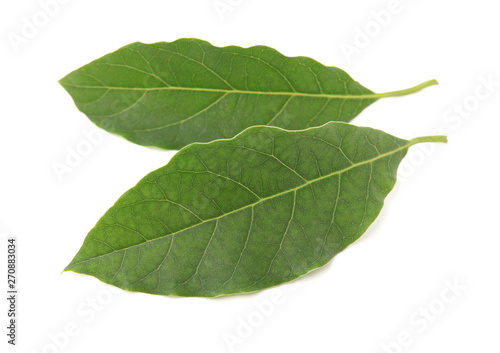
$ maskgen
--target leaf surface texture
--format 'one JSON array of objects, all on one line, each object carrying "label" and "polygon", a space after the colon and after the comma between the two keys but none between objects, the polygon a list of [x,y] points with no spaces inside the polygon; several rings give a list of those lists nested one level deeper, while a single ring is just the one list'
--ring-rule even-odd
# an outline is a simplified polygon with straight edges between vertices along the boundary
[{"label": "leaf surface texture", "polygon": [[89,233],[82,247],[66,270],[92,275],[105,282],[127,290],[166,295],[213,297],[226,294],[251,292],[292,280],[328,263],[333,257],[361,236],[378,215],[388,194],[395,184],[398,165],[411,145],[420,142],[444,142],[443,137],[420,138],[406,141],[377,130],[332,121],[320,127],[299,131],[288,131],[271,127],[251,127],[232,139],[193,144],[180,150],[167,165],[149,174],[119,199],[106,213]]},{"label": "leaf surface texture", "polygon": [[412,89],[383,94],[376,94],[355,81],[344,71],[335,67],[327,67],[308,57],[286,57],[270,47],[258,46],[243,48],[235,46],[217,47],[199,39],[180,39],[172,43],[162,42],[153,44],[133,43],[86,65],[64,77],[60,82],[73,98],[78,108],[96,124],[106,130],[120,135],[138,144],[176,150],[194,142],[208,142],[216,139],[232,137],[250,126],[261,125],[275,126],[294,130],[323,125],[329,121],[349,122],[365,108],[381,97],[407,94],[436,83],[431,80]]}]

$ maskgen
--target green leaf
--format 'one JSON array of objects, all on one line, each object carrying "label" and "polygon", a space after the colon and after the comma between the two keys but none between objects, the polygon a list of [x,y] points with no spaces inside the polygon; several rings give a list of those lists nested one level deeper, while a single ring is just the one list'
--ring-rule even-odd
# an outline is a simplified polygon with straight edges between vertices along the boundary
[{"label": "green leaf", "polygon": [[110,132],[118,134],[137,144],[168,149],[178,149],[194,142],[206,142],[222,138],[231,138],[248,127],[258,125],[270,125],[294,130],[323,125],[331,120],[349,122],[365,108],[380,98],[410,94],[438,82],[432,80],[406,90],[377,94],[360,85],[345,72],[335,67],[327,67],[307,57],[286,57],[271,48],[263,46],[244,48],[233,46],[219,48],[199,39],[180,39],[171,43],[164,42],[153,44],[133,43],[84,66],[59,81],[73,98],[78,108],[97,125]]},{"label": "green leaf", "polygon": [[149,174],[122,196],[89,233],[81,249],[66,270],[92,275],[105,282],[127,290],[166,295],[209,297],[235,293],[251,292],[292,280],[326,264],[337,254],[362,235],[379,214],[386,196],[394,186],[398,166],[410,146],[422,142],[447,142],[444,136],[424,137],[406,141],[380,131],[332,121],[320,127],[299,131],[289,131],[271,127],[251,127],[232,139],[189,145],[178,152],[167,165]]}]

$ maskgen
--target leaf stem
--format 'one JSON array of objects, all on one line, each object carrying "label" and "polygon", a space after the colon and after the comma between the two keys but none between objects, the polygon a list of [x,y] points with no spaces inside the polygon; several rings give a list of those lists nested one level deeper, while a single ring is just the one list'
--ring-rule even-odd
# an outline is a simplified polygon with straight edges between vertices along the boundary
[{"label": "leaf stem", "polygon": [[447,136],[441,135],[436,135],[434,136],[426,136],[415,138],[410,140],[411,145],[414,145],[420,143],[428,143],[426,142],[433,143],[435,142],[440,143],[447,143]]},{"label": "leaf stem", "polygon": [[425,88],[431,86],[436,85],[438,84],[437,80],[433,79],[422,83],[416,86],[406,89],[377,94],[378,98],[402,96],[414,93],[419,91]]}]

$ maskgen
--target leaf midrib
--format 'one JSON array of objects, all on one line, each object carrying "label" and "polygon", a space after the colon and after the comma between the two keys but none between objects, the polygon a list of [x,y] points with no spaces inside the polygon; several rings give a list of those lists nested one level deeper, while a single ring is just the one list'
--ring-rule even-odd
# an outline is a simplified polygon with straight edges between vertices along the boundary
[{"label": "leaf midrib", "polygon": [[169,234],[153,239],[147,240],[139,244],[137,244],[94,257],[69,265],[64,271],[70,270],[70,268],[90,261],[108,256],[120,252],[156,241],[161,240],[169,236],[174,236],[180,233],[193,228],[212,221],[217,220],[250,207],[253,207],[260,203],[286,194],[292,192],[294,192],[313,183],[341,174],[357,167],[373,163],[374,162],[397,153],[408,148],[417,143],[426,142],[423,138],[417,138],[411,140],[406,144],[389,152],[384,153],[370,159],[360,162],[352,164],[350,166],[343,169],[308,181],[298,186],[276,194],[264,198],[260,198],[256,202],[244,206],[219,216],[211,218]]},{"label": "leaf midrib", "polygon": [[335,99],[375,99],[387,97],[389,93],[375,93],[358,95],[348,94],[343,95],[341,94],[307,93],[299,92],[287,92],[265,91],[238,90],[234,89],[217,89],[207,88],[185,87],[173,87],[175,86],[161,87],[137,88],[138,87],[101,86],[79,85],[64,83],[63,86],[90,89],[122,90],[129,91],[140,91],[142,92],[171,90],[186,91],[211,92],[229,94],[239,94],[262,95],[291,96],[322,98]]}]

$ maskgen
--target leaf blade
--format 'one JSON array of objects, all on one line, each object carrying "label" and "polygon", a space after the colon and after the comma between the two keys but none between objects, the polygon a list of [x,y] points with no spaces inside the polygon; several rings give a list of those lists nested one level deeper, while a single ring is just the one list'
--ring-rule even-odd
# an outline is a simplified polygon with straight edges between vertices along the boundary
[{"label": "leaf blade", "polygon": [[118,134],[135,143],[169,149],[178,149],[192,142],[207,142],[215,139],[232,137],[249,126],[268,125],[291,129],[302,129],[312,126],[319,126],[331,120],[349,122],[365,108],[380,98],[409,94],[436,83],[431,80],[411,89],[381,94],[377,94],[359,84],[343,71],[337,68],[324,66],[310,58],[302,57],[287,57],[268,47],[260,46],[245,48],[233,46],[216,48],[207,42],[195,39],[180,39],[171,43],[162,42],[153,44],[133,43],[86,65],[60,80],[61,84],[73,98],[77,107],[97,125],[110,132]]},{"label": "leaf blade", "polygon": [[128,290],[167,295],[196,296],[214,296],[255,291],[295,279],[323,265],[363,234],[381,210],[384,199],[395,184],[397,167],[411,145],[421,142],[443,142],[442,138],[402,140],[376,130],[339,123],[329,123],[321,127],[292,132],[270,127],[252,127],[230,140],[220,140],[205,144],[193,144],[179,151],[166,166],[152,172],[122,196],[101,219],[87,237],[83,246],[66,270],[93,275],[103,281]]}]

